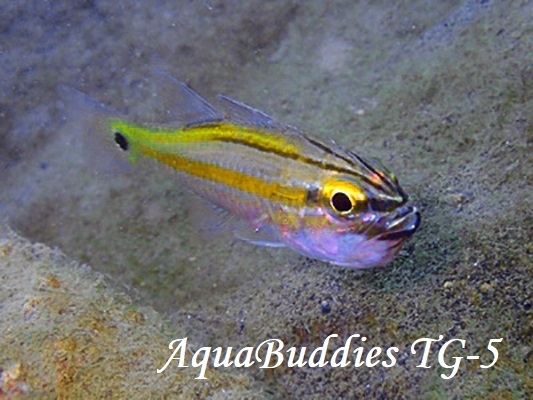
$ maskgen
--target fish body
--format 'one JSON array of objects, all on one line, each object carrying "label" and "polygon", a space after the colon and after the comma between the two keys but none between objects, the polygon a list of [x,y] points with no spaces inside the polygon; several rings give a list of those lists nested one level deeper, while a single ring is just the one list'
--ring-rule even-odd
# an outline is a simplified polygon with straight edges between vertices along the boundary
[{"label": "fish body", "polygon": [[364,268],[389,262],[398,251],[404,241],[416,231],[421,219],[416,207],[408,204],[408,197],[401,188],[396,177],[376,161],[364,158],[334,144],[325,144],[302,133],[295,128],[279,125],[268,115],[225,96],[220,96],[224,111],[222,114],[182,82],[170,79],[172,88],[181,100],[175,102],[178,124],[162,127],[132,123],[120,118],[108,118],[105,131],[133,163],[140,158],[150,159],[175,171],[179,180],[215,208],[236,218],[235,236],[259,245],[286,246],[304,255],[334,264],[356,268]]}]

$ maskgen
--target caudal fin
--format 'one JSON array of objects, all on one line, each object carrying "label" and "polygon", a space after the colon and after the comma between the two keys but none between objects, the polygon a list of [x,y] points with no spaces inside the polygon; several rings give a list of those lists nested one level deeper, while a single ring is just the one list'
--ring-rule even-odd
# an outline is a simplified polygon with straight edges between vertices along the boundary
[{"label": "caudal fin", "polygon": [[63,124],[62,142],[65,147],[65,151],[70,151],[79,154],[80,159],[90,171],[96,174],[115,174],[119,170],[127,170],[131,168],[128,162],[121,157],[114,141],[113,134],[109,128],[109,121],[113,118],[121,118],[121,113],[115,111],[91,97],[70,86],[62,84],[56,88],[59,98],[63,104],[63,112],[62,116]]}]

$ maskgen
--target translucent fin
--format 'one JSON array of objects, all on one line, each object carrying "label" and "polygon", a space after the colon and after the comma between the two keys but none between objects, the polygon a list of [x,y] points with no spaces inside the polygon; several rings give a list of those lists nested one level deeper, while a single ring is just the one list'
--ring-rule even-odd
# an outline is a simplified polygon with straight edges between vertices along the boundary
[{"label": "translucent fin", "polygon": [[127,171],[132,169],[129,163],[121,157],[117,157],[117,148],[108,125],[110,118],[121,118],[123,114],[112,109],[74,88],[67,85],[61,84],[56,89],[63,108],[62,117],[64,122],[60,139],[66,151],[78,155],[79,161],[83,163],[89,171],[95,174],[114,174],[118,171]]},{"label": "translucent fin", "polygon": [[267,238],[263,240],[259,239],[251,238],[247,238],[236,235],[235,237],[239,240],[255,245],[263,247],[269,247],[278,248],[287,247],[284,243],[277,241],[272,240]]},{"label": "translucent fin", "polygon": [[160,69],[153,69],[153,76],[146,81],[153,86],[152,96],[156,106],[161,115],[157,120],[163,124],[173,127],[193,126],[210,124],[219,122],[224,118],[210,103],[194,91],[186,84]]},{"label": "translucent fin", "polygon": [[188,192],[187,197],[191,196],[194,199],[187,199],[186,204],[188,204],[189,214],[191,222],[194,226],[196,234],[202,241],[205,241],[226,236],[230,239],[238,239],[255,245],[273,247],[284,247],[285,245],[277,240],[272,233],[268,226],[253,227],[254,224],[237,217],[227,210],[212,203],[193,192]]},{"label": "translucent fin", "polygon": [[63,119],[66,120],[73,117],[79,120],[101,120],[110,118],[110,117],[119,115],[119,113],[111,109],[102,103],[75,88],[65,84],[59,84],[56,89],[59,98],[64,104],[64,112]]},{"label": "translucent fin", "polygon": [[212,203],[194,192],[189,190],[184,193],[184,194],[190,221],[193,226],[197,236],[203,241],[217,238],[221,236],[227,236],[231,239],[233,235],[235,217],[228,211]]},{"label": "translucent fin", "polygon": [[273,118],[261,111],[251,107],[241,102],[235,100],[225,95],[221,94],[218,96],[221,101],[224,110],[228,119],[245,126],[271,129],[275,127],[275,122]]},{"label": "translucent fin", "polygon": [[265,247],[285,247],[284,243],[279,241],[274,235],[272,231],[268,226],[264,226],[254,229],[248,224],[243,223],[234,231],[234,235],[236,239],[241,240],[254,245]]}]

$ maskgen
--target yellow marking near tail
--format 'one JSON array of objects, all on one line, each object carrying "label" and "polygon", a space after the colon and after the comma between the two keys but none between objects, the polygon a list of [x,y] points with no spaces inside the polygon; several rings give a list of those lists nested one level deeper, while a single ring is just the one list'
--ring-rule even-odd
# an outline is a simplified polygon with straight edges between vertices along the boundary
[{"label": "yellow marking near tail", "polygon": [[265,150],[283,154],[289,154],[295,156],[300,156],[300,149],[281,135],[275,135],[266,131],[259,131],[251,128],[241,127],[234,125],[225,123],[185,128],[171,129],[139,127],[120,120],[114,120],[110,122],[110,127],[113,132],[118,131],[126,135],[130,141],[141,143],[146,146],[196,143],[214,141],[233,141],[261,148]]}]

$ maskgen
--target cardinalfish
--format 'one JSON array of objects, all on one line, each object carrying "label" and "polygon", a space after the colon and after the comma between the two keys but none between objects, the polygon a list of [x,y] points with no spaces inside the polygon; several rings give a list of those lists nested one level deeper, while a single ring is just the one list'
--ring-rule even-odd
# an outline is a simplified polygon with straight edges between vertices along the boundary
[{"label": "cardinalfish", "polygon": [[401,246],[419,227],[420,215],[416,207],[408,203],[408,196],[400,186],[397,177],[376,160],[363,157],[334,143],[324,143],[305,134],[296,128],[281,125],[265,113],[220,94],[221,112],[182,82],[168,76],[163,90],[173,92],[177,99],[166,114],[175,114],[176,123],[163,125],[138,124],[119,118],[107,117],[104,129],[122,152],[133,162],[141,158],[151,159],[176,172],[178,179],[220,213],[232,217],[231,229],[236,237],[258,245],[280,247],[285,246],[308,257],[347,267],[364,268],[387,263],[397,254]]}]

